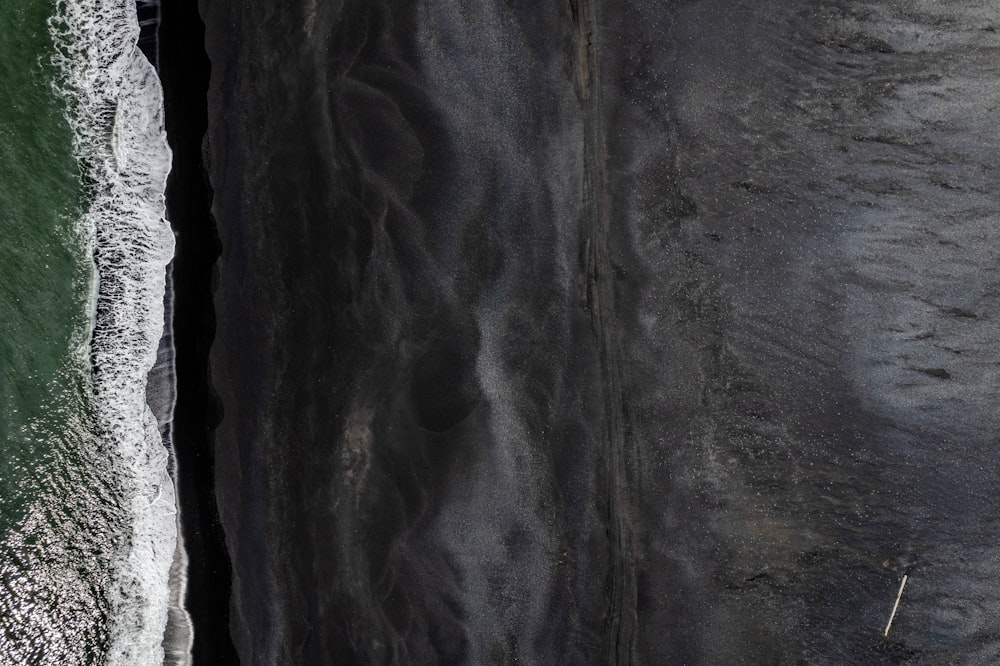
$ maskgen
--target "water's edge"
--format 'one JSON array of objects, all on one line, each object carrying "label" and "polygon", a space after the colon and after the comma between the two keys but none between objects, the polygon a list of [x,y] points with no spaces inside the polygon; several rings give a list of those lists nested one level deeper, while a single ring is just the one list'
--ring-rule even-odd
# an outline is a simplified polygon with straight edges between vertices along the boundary
[{"label": "water's edge", "polygon": [[177,548],[175,494],[157,417],[146,400],[147,389],[166,398],[152,401],[169,415],[169,392],[149,385],[150,373],[157,362],[157,351],[164,336],[166,269],[174,250],[173,238],[165,219],[164,191],[171,158],[163,126],[162,92],[152,64],[136,49],[140,35],[135,6],[121,0],[88,5],[69,0],[57,3],[48,27],[56,48],[53,62],[61,73],[56,85],[67,101],[67,120],[73,132],[73,151],[89,189],[89,203],[77,222],[78,234],[91,240],[97,286],[90,352],[97,435],[102,441],[126,522],[124,538],[117,551],[106,587],[109,598],[110,645],[108,663],[151,664],[163,661],[162,633],[167,623],[169,601],[169,570]]},{"label": "water's edge", "polygon": [[[204,31],[196,0],[181,0],[161,5],[156,30],[156,60],[164,93],[165,125],[174,158],[166,190],[167,215],[175,232],[175,255],[170,268],[170,286],[173,303],[171,322],[176,392],[171,430],[179,513],[179,539],[183,540],[187,556],[184,605],[193,627],[190,648],[191,664],[222,664],[239,663],[229,636],[229,607],[231,566],[216,508],[212,434],[222,415],[209,374],[208,353],[215,337],[215,318],[212,297],[212,277],[220,246],[211,212],[212,192],[203,162],[202,143],[207,129],[207,94],[210,66],[204,50]],[[172,640],[169,627],[165,640]]]}]

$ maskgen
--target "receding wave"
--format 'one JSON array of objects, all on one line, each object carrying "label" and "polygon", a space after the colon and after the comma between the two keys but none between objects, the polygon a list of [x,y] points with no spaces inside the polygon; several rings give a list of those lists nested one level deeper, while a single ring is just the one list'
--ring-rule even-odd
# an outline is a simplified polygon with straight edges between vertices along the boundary
[{"label": "receding wave", "polygon": [[162,92],[154,69],[136,47],[139,31],[133,0],[59,0],[49,27],[57,48],[56,62],[63,78],[58,85],[68,104],[75,152],[88,193],[88,208],[79,221],[79,232],[93,252],[97,285],[91,345],[94,410],[106,460],[96,461],[113,478],[132,525],[114,562],[108,591],[111,616],[108,662],[114,664],[160,664],[164,657],[162,643],[169,602],[168,578],[176,542],[176,501],[156,420],[145,401],[147,374],[154,363],[163,325],[165,266],[173,253],[173,236],[164,217],[164,187],[171,160],[162,119]]}]

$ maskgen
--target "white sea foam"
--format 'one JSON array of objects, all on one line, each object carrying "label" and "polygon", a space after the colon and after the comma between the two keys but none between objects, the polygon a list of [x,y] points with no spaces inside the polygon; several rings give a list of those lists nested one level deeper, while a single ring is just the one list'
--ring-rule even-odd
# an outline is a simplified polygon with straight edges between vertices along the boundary
[{"label": "white sea foam", "polygon": [[171,160],[162,119],[162,92],[155,71],[136,46],[139,33],[134,0],[59,0],[49,27],[57,47],[56,62],[64,76],[59,88],[67,99],[76,155],[89,188],[89,208],[80,220],[80,232],[92,246],[99,283],[92,341],[94,406],[107,460],[93,462],[105,466],[120,488],[122,506],[132,525],[112,573],[108,591],[111,606],[109,664],[162,664],[164,657],[162,643],[169,602],[168,577],[177,539],[175,496],[156,420],[145,402],[147,375],[154,362],[163,326],[164,269],[173,252],[173,237],[165,218],[164,187]]},{"label": "white sea foam", "polygon": [[[173,446],[173,425],[177,391],[176,372],[176,349],[174,345],[172,322],[175,302],[172,286],[172,269],[168,264],[164,302],[164,329],[158,349],[156,362],[148,375],[146,401],[157,419],[162,440],[169,453],[168,469],[175,482],[178,477],[177,461]],[[188,585],[187,575],[189,562],[178,512],[176,548],[169,574],[170,592],[167,623],[163,643],[165,653],[164,666],[189,666],[193,661],[193,621],[185,605],[185,596]]]}]

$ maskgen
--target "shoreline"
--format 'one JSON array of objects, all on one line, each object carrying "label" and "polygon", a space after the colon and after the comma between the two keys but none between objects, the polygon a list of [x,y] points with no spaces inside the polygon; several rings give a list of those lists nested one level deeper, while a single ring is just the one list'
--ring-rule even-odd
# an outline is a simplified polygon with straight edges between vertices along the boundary
[{"label": "shoreline", "polygon": [[201,144],[207,127],[206,96],[210,66],[203,50],[192,47],[203,43],[203,27],[194,0],[177,3],[163,3],[157,33],[157,64],[164,95],[166,130],[174,158],[166,190],[167,214],[176,236],[176,251],[170,267],[174,306],[171,324],[175,354],[176,400],[171,424],[179,522],[179,539],[183,539],[188,559],[185,607],[194,627],[191,657],[193,664],[221,664],[238,663],[229,635],[230,564],[215,503],[212,433],[221,415],[206,364],[215,329],[211,288],[213,267],[220,250],[215,225],[210,213],[212,194],[202,160]]}]

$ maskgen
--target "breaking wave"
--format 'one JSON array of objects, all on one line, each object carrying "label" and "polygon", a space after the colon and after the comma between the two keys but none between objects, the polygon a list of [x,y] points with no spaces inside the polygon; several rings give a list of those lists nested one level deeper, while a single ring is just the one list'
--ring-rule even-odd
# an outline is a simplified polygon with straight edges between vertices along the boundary
[{"label": "breaking wave", "polygon": [[162,116],[162,91],[154,68],[137,48],[139,31],[134,0],[58,0],[49,28],[58,50],[55,59],[61,74],[59,89],[67,101],[76,154],[86,189],[88,206],[79,221],[78,231],[94,260],[96,285],[91,340],[93,407],[102,441],[100,465],[115,485],[130,526],[114,562],[107,591],[110,605],[109,664],[162,664],[164,657],[162,644],[169,606],[168,577],[177,539],[175,493],[168,471],[168,454],[146,400],[147,375],[153,365],[164,322],[165,267],[173,254],[173,236],[165,219],[164,188],[171,161]]}]

